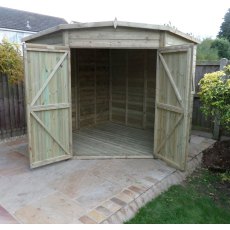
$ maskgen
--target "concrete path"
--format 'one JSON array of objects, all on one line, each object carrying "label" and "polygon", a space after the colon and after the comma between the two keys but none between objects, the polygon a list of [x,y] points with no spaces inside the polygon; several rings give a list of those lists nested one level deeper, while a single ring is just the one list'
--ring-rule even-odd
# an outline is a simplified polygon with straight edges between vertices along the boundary
[{"label": "concrete path", "polygon": [[198,166],[201,160],[203,150],[212,145],[214,141],[210,139],[197,136],[192,136],[189,148],[189,155],[188,170],[183,173],[168,166],[160,160],[148,159],[80,160],[70,160],[32,170],[29,169],[29,165],[28,158],[23,155],[24,150],[27,144],[26,138],[21,138],[0,144],[0,223],[22,223],[26,224],[33,223],[54,223],[52,224],[83,223],[87,224],[94,223],[121,223],[135,215],[138,209],[172,185],[179,183]]}]

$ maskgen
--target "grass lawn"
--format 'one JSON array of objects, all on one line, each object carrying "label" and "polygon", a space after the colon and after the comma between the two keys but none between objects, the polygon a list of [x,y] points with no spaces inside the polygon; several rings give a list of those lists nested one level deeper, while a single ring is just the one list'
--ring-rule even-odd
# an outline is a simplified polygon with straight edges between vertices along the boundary
[{"label": "grass lawn", "polygon": [[141,208],[134,218],[125,223],[132,224],[183,224],[181,223],[189,224],[202,223],[206,224],[225,223],[230,223],[230,174],[228,173],[223,174],[211,172],[205,169],[200,169],[191,176],[181,185],[177,185],[173,186],[167,191]]}]

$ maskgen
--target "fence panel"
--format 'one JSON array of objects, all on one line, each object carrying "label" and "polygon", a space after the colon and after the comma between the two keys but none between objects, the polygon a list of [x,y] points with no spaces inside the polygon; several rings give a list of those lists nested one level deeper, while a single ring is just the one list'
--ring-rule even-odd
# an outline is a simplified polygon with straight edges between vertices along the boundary
[{"label": "fence panel", "polygon": [[21,135],[25,134],[26,131],[25,108],[24,83],[23,82],[16,84],[10,84],[6,75],[0,74],[0,139],[8,138],[9,137]]},{"label": "fence panel", "polygon": [[210,118],[206,118],[201,111],[201,107],[202,105],[200,101],[200,99],[197,93],[199,92],[199,86],[198,84],[201,79],[204,75],[206,73],[214,72],[219,70],[220,66],[220,62],[218,61],[211,61],[213,62],[207,61],[201,61],[203,62],[199,62],[196,64],[195,79],[195,92],[193,106],[192,128],[194,129],[211,132],[213,127],[213,123],[211,119]]}]

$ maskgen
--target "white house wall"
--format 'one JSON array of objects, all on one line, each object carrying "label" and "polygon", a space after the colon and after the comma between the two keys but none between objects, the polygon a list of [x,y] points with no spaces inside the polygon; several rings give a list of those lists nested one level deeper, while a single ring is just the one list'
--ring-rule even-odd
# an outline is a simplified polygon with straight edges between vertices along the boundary
[{"label": "white house wall", "polygon": [[32,34],[34,34],[34,32],[18,31],[14,31],[3,29],[0,28],[0,42],[1,42],[3,38],[7,38],[8,40],[9,41],[15,43],[21,44],[21,39]]}]

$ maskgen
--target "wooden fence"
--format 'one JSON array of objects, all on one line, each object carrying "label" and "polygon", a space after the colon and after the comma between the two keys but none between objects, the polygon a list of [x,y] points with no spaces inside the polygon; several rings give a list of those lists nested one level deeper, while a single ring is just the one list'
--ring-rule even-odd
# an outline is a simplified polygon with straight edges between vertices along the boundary
[{"label": "wooden fence", "polygon": [[8,138],[9,137],[21,135],[25,134],[26,130],[25,109],[24,84],[23,83],[15,84],[10,84],[7,77],[4,75],[0,74],[0,139]]},{"label": "wooden fence", "polygon": [[195,81],[195,91],[193,107],[192,126],[193,129],[196,129],[211,132],[213,127],[213,123],[210,118],[206,119],[200,109],[202,105],[200,101],[200,99],[197,93],[199,92],[199,86],[198,84],[200,80],[204,75],[206,73],[214,72],[219,70],[220,68],[220,62],[218,61],[202,61],[204,62],[199,62],[196,64]]}]

